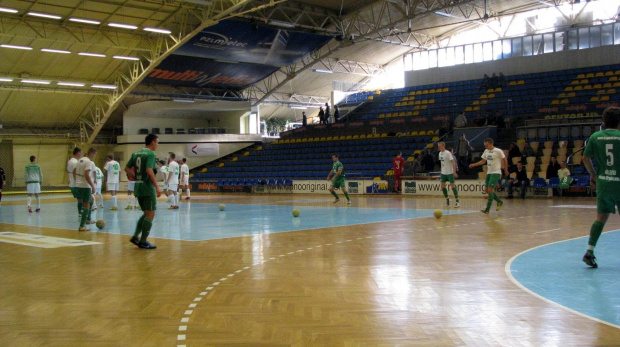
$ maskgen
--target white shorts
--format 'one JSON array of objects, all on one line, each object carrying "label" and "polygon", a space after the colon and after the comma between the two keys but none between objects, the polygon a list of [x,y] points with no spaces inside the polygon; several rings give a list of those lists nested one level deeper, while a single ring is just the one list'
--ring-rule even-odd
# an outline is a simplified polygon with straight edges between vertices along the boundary
[{"label": "white shorts", "polygon": [[118,191],[119,189],[119,183],[107,183],[107,191]]},{"label": "white shorts", "polygon": [[101,194],[101,187],[99,186],[97,186],[95,190],[94,194]]},{"label": "white shorts", "polygon": [[182,186],[187,186],[189,182],[189,178],[187,177],[186,177],[182,180],[181,185]]},{"label": "white shorts", "polygon": [[127,190],[131,192],[135,191],[134,190],[135,185],[135,181],[128,181],[127,186]]},{"label": "white shorts", "polygon": [[40,194],[41,192],[41,190],[40,183],[27,183],[27,193],[30,194]]},{"label": "white shorts", "polygon": [[176,192],[178,191],[178,184],[169,184],[168,186],[168,190]]}]

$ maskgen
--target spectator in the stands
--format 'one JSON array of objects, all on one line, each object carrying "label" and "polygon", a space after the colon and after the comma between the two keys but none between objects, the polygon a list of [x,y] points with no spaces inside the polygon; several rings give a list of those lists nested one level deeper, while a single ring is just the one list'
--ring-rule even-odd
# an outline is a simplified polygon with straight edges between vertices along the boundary
[{"label": "spectator in the stands", "polygon": [[530,186],[530,181],[527,175],[526,169],[523,166],[522,162],[519,161],[516,167],[509,171],[516,173],[516,179],[512,180],[509,180],[508,191],[508,199],[513,198],[513,187],[520,187],[520,194],[521,198],[525,199],[526,188]]},{"label": "spectator in the stands", "polygon": [[444,119],[440,128],[439,127],[438,135],[440,139],[444,139],[444,137],[448,135],[451,131],[451,127],[449,121]]},{"label": "spectator in the stands", "polygon": [[499,72],[498,80],[499,82],[499,87],[505,87],[507,84],[506,78],[502,72]]},{"label": "spectator in the stands", "polygon": [[514,166],[513,162],[513,158],[519,158],[519,162],[522,162],[522,154],[519,148],[516,144],[517,143],[511,142],[509,148],[508,159],[508,163],[509,167],[513,167]]},{"label": "spectator in the stands", "polygon": [[307,117],[305,111],[302,111],[302,126],[304,126],[304,128],[307,124]]},{"label": "spectator in the stands", "polygon": [[435,167],[435,162],[434,158],[430,149],[426,149],[423,153],[422,164],[424,172],[428,173],[434,171]]},{"label": "spectator in the stands", "polygon": [[325,124],[329,124],[330,122],[331,112],[330,107],[328,103],[325,103]]},{"label": "spectator in the stands", "polygon": [[547,179],[560,177],[558,175],[559,168],[560,169],[561,168],[555,156],[551,156],[549,165],[548,165],[546,173],[546,177]]},{"label": "spectator in the stands", "polygon": [[484,113],[479,113],[474,120],[475,125],[478,126],[486,126],[488,123],[488,114]]},{"label": "spectator in the stands", "polygon": [[484,74],[482,81],[479,87],[479,90],[485,90],[489,87],[490,81],[490,79],[488,75],[486,74]]},{"label": "spectator in the stands", "polygon": [[334,122],[338,122],[340,118],[340,112],[338,106],[334,106]]},{"label": "spectator in the stands", "polygon": [[467,119],[465,115],[465,112],[464,111],[455,118],[454,125],[457,128],[467,127]]},{"label": "spectator in the stands", "polygon": [[322,107],[320,107],[319,114],[319,124],[326,124],[325,115],[325,113]]},{"label": "spectator in the stands", "polygon": [[456,150],[457,158],[457,162],[463,171],[464,174],[468,174],[468,171],[470,159],[470,151],[473,151],[474,149],[470,144],[466,137],[465,133],[462,133],[457,144]]},{"label": "spectator in the stands", "polygon": [[494,120],[495,125],[500,129],[502,129],[506,128],[506,124],[503,116],[499,110],[496,110]]},{"label": "spectator in the stands", "polygon": [[422,160],[422,156],[419,153],[415,153],[413,157],[414,157],[414,161],[412,166],[413,170],[413,176],[414,176],[419,173],[423,172]]},{"label": "spectator in the stands", "polygon": [[526,163],[527,163],[527,157],[535,157],[536,155],[534,151],[529,144],[529,143],[526,142],[524,145],[524,148],[522,152],[522,161]]},{"label": "spectator in the stands", "polygon": [[493,73],[490,79],[490,88],[495,88],[499,86],[499,77],[494,73]]},{"label": "spectator in the stands", "polygon": [[561,181],[564,178],[572,176],[571,175],[570,171],[566,166],[566,162],[562,161],[560,163],[560,168],[558,171],[558,177]]}]

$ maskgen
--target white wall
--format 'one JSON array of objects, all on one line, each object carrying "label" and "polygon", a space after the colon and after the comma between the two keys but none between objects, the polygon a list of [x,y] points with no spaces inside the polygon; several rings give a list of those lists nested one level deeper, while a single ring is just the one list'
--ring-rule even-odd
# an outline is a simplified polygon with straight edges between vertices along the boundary
[{"label": "white wall", "polygon": [[422,70],[405,72],[405,83],[406,87],[460,81],[481,79],[483,75],[502,72],[505,76],[533,73],[588,67],[616,64],[620,63],[620,45],[616,45],[580,50],[574,50],[534,56],[513,58],[502,60]]}]

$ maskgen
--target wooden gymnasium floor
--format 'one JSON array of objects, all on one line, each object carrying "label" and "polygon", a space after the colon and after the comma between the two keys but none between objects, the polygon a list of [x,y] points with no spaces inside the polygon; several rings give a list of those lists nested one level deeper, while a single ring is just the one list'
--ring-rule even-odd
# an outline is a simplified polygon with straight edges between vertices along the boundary
[{"label": "wooden gymnasium floor", "polygon": [[[0,346],[479,346],[620,346],[620,330],[616,324],[595,320],[576,310],[567,309],[513,282],[509,262],[520,253],[536,247],[588,235],[595,213],[592,198],[508,199],[501,211],[485,215],[479,212],[487,200],[462,198],[461,214],[446,214],[439,219],[413,213],[418,210],[444,209],[445,199],[427,198],[354,196],[353,205],[347,206],[344,199],[336,206],[329,195],[196,195],[189,202],[183,201],[180,210],[169,212],[161,199],[151,242],[159,247],[153,251],[140,250],[128,242],[132,227],[124,221],[133,222],[141,212],[123,210],[124,195],[118,212],[100,211],[109,223],[103,231],[78,233],[74,204],[70,198],[46,198],[41,213],[27,214],[23,201],[2,201],[0,217]],[[587,240],[579,239],[572,251],[545,250],[522,264],[514,276],[529,275],[535,292],[538,279],[569,274],[569,282],[577,283],[576,294],[564,295],[570,299],[593,298],[586,306],[619,314],[618,283],[611,284],[612,293],[587,290],[604,287],[596,276],[619,279],[620,261],[609,233],[604,233],[599,243],[610,248],[597,252],[600,268],[593,271],[580,262]],[[41,235],[64,239],[92,241],[97,243],[66,247],[52,239],[36,238]],[[612,215],[605,231],[620,229],[620,219]],[[550,267],[550,275],[535,274],[541,265]],[[293,206],[302,210],[297,220],[289,215]],[[558,286],[553,293],[569,293],[568,286]],[[50,227],[60,220],[74,225]],[[9,244],[23,234],[32,238]],[[221,202],[228,205],[224,213],[216,209]]]}]

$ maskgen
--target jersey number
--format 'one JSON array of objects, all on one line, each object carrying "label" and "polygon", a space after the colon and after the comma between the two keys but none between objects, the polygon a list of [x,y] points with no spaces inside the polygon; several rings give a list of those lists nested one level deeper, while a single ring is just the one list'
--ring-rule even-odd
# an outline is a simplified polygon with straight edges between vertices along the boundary
[{"label": "jersey number", "polygon": [[613,144],[606,144],[606,154],[608,159],[607,160],[607,166],[610,167],[614,165],[613,146]]},{"label": "jersey number", "polygon": [[140,172],[141,168],[141,157],[137,157],[136,160],[136,166],[135,164],[136,170],[136,174],[137,176]]}]

